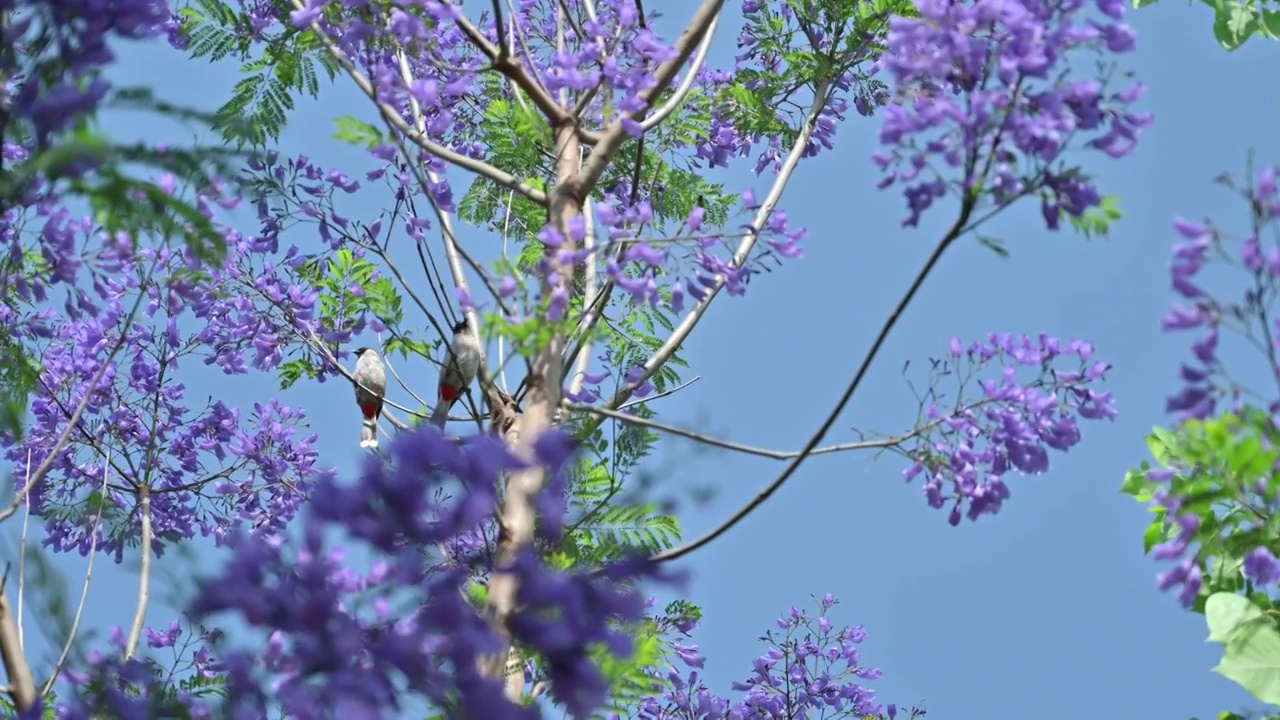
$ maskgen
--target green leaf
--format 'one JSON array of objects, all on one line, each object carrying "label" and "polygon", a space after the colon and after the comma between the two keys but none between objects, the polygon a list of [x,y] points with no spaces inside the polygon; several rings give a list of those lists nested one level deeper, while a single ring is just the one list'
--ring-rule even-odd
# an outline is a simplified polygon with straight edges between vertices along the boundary
[{"label": "green leaf", "polygon": [[1262,9],[1261,12],[1265,31],[1273,38],[1280,37],[1280,11]]},{"label": "green leaf", "polygon": [[1145,470],[1134,469],[1127,472],[1121,488],[1122,493],[1137,497],[1148,492],[1153,483],[1147,479]]},{"label": "green leaf", "polygon": [[1144,532],[1143,537],[1144,554],[1149,553],[1153,547],[1162,541],[1163,531],[1163,519],[1159,518],[1148,525]]},{"label": "green leaf", "polygon": [[338,128],[334,138],[355,146],[370,150],[385,144],[385,139],[380,129],[366,122],[357,119],[351,116],[341,116],[334,121]]},{"label": "green leaf", "polygon": [[993,252],[1002,259],[1009,259],[1012,255],[1003,242],[997,238],[979,234],[977,237],[979,244]]},{"label": "green leaf", "polygon": [[1229,51],[1233,51],[1240,47],[1251,36],[1261,28],[1257,14],[1250,5],[1234,0],[1216,0],[1213,4],[1215,11],[1214,31],[1215,37],[1223,48]]},{"label": "green leaf", "polygon": [[[1261,618],[1241,625],[1229,636],[1222,661],[1212,670],[1238,683],[1261,701],[1273,704],[1280,704],[1280,635],[1270,618]],[[1235,594],[1226,597],[1239,598]]]},{"label": "green leaf", "polygon": [[1079,216],[1068,214],[1068,219],[1074,228],[1088,239],[1108,236],[1112,225],[1122,217],[1118,196],[1103,196],[1100,201],[1099,205],[1086,210]]},{"label": "green leaf", "polygon": [[1205,612],[1206,622],[1209,628],[1209,635],[1205,642],[1216,642],[1225,644],[1236,629],[1245,623],[1263,617],[1263,612],[1247,599],[1232,593],[1216,593],[1207,598]]},{"label": "green leaf", "polygon": [[1162,465],[1168,466],[1172,458],[1171,450],[1176,447],[1177,441],[1176,435],[1164,428],[1155,427],[1147,438],[1147,445],[1153,457]]}]

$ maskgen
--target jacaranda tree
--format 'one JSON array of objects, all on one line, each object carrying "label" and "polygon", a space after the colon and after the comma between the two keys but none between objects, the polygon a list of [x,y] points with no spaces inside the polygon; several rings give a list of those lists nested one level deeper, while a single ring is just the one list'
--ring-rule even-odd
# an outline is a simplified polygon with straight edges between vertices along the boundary
[{"label": "jacaranda tree", "polygon": [[[67,717],[538,717],[547,712],[656,718],[916,716],[878,698],[867,684],[881,674],[859,654],[862,627],[836,628],[832,596],[782,615],[747,677],[723,696],[700,679],[701,654],[690,637],[702,613],[691,599],[653,607],[645,589],[680,581],[677,560],[722,537],[816,454],[889,449],[902,472],[952,524],[999,512],[1020,475],[1045,473],[1052,453],[1077,446],[1085,423],[1115,417],[1103,362],[1088,342],[1006,332],[938,347],[915,425],[874,439],[825,441],[899,319],[946,251],[1015,204],[1037,203],[1048,228],[1104,231],[1116,212],[1090,174],[1091,163],[1127,157],[1150,118],[1135,108],[1143,90],[1115,59],[1135,47],[1121,0],[744,0],[733,66],[713,67],[707,58],[728,10],[722,0],[672,4],[667,18],[637,0],[197,2],[180,8],[149,0],[96,3],[0,0],[4,96],[3,323],[13,421],[3,438],[16,493],[0,518],[38,517],[46,551],[141,559],[131,622],[105,648],[79,649],[72,621],[56,663],[32,667],[18,641],[7,595],[0,598],[0,645],[17,709]],[[780,206],[803,161],[831,149],[844,122],[879,122],[881,189],[903,194],[905,229],[931,210],[954,218],[808,441],[798,450],[753,449],[659,421],[660,400],[693,382],[679,351],[717,297],[741,295],[768,270],[802,273],[806,232]],[[352,381],[353,349],[376,338],[391,380],[380,425],[388,440],[366,458],[357,477],[337,477],[301,409],[270,399],[245,408],[193,398],[183,380],[200,363],[227,376],[272,373],[282,385]],[[683,539],[677,515],[635,492],[646,458],[666,433],[779,459],[783,468],[757,498],[703,537]],[[244,78],[215,113],[178,109],[142,89],[109,85],[110,41],[168,41],[191,62],[239,60]],[[274,148],[299,99],[336,84],[351,84],[369,100],[365,110],[336,120],[339,139],[368,151],[364,167],[329,168]],[[123,103],[204,123],[223,137],[223,148],[123,147],[102,136],[93,118],[104,103]],[[486,359],[444,433],[425,423],[436,395],[423,386],[460,317],[483,336]],[[156,567],[204,540],[220,560],[196,578],[174,626],[147,626]],[[741,161],[762,178],[760,188],[725,188],[714,173]],[[351,450],[360,418],[352,401]]]}]

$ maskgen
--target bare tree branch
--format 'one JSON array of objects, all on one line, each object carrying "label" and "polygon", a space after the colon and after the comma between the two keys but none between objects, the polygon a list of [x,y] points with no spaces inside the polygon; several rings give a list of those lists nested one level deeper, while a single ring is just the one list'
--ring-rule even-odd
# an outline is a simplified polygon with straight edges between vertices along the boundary
[{"label": "bare tree branch", "polygon": [[553,127],[569,120],[568,111],[557,103],[529,72],[527,67],[519,60],[514,58],[501,47],[493,45],[459,9],[455,22],[468,40],[490,59],[493,67],[508,78],[518,87],[524,91]]},{"label": "bare tree branch", "polygon": [[962,204],[959,217],[938,243],[898,303],[883,324],[873,343],[838,401],[823,422],[798,454],[776,478],[749,502],[715,528],[693,541],[653,556],[654,562],[666,562],[685,556],[717,539],[761,505],[791,477],[818,446],[856,392],[888,336],[945,252],[964,231],[973,209],[973,199],[966,199]]},{"label": "bare tree branch", "polygon": [[[457,242],[453,227],[451,215],[442,209],[431,194],[429,183],[439,183],[439,178],[430,168],[418,168],[401,145],[400,152],[409,164],[424,196],[428,199],[440,223],[446,254],[456,286],[462,288],[471,296],[466,284],[457,284],[458,277],[466,279],[456,261],[461,258],[474,269],[504,313],[510,314],[497,290],[489,280],[483,270]],[[397,57],[402,79],[407,85],[411,83],[411,71],[403,49],[398,49]],[[415,123],[421,131],[425,133],[425,120],[418,101],[411,97],[410,104]],[[492,382],[487,369],[487,365],[483,352],[477,373],[483,388]],[[482,427],[483,416],[475,406],[468,389],[466,396],[466,402],[477,424]],[[480,327],[473,311],[464,311],[471,328],[478,333]],[[437,328],[443,338],[449,337],[441,328]]]},{"label": "bare tree branch", "polygon": [[[773,185],[754,218],[751,226],[742,238],[730,262],[731,267],[737,268],[745,264],[760,234],[781,198],[787,185],[800,161],[816,126],[819,115],[826,100],[828,85],[825,81],[820,81],[814,91],[814,99],[805,122],[801,127]],[[605,405],[605,409],[616,409],[629,399],[632,393],[666,363],[687,338],[724,286],[724,275],[716,275],[714,284],[686,315],[666,340],[641,367],[641,371],[636,378],[623,384]]]},{"label": "bare tree branch", "polygon": [[[509,192],[505,210],[502,237],[502,261],[505,263],[509,261],[508,241],[513,198],[515,193]],[[510,392],[505,370],[505,361],[499,367],[497,374],[501,382],[503,392]],[[504,339],[501,333],[497,336],[497,352],[499,359],[504,357]]]},{"label": "bare tree branch", "polygon": [[[589,332],[581,339],[581,344],[570,357],[577,354],[570,380],[569,394],[576,395],[581,392],[590,363],[592,340]],[[595,307],[601,291],[598,281],[595,257],[589,257],[585,264],[584,275],[584,308],[600,313],[603,309]],[[585,235],[584,240],[585,250],[595,250],[595,229],[592,202],[588,199],[584,206]]]},{"label": "bare tree branch", "polygon": [[22,647],[16,622],[7,595],[7,571],[5,580],[0,580],[0,661],[3,661],[9,681],[8,692],[17,710],[21,712],[29,711],[34,707],[37,697],[34,681]]},{"label": "bare tree branch", "polygon": [[139,488],[139,508],[141,524],[141,561],[139,581],[139,592],[133,620],[124,651],[124,659],[128,660],[135,655],[143,630],[149,598],[151,571],[153,550],[151,546],[153,533],[151,508],[150,487],[143,483]]},{"label": "bare tree branch", "polygon": [[[405,383],[391,364],[389,358],[384,354],[382,359],[387,368],[400,386],[421,406],[426,407],[427,402],[417,395],[416,392]],[[379,345],[383,345],[381,333],[378,333]]]},{"label": "bare tree branch", "polygon": [[[501,4],[501,0],[492,0],[493,9],[494,13],[495,33],[500,40],[505,37],[505,30]],[[499,57],[503,57],[507,54],[508,50],[505,44],[499,48]]]},{"label": "bare tree branch", "polygon": [[[639,122],[640,129],[646,132],[656,127],[681,106],[688,97],[709,54],[709,50],[719,24],[720,16],[718,12],[713,15],[710,24],[699,42],[696,53],[680,84],[666,102]],[[582,141],[590,145],[598,145],[603,142],[603,135],[580,128],[579,133]]]},{"label": "bare tree branch", "polygon": [[[564,402],[563,406],[570,410],[598,415],[617,420],[625,424],[650,428],[705,444],[745,454],[777,460],[788,460],[798,458],[806,454],[805,450],[785,451],[769,449],[726,440],[648,418],[639,417],[618,411],[604,409],[589,405]],[[934,421],[902,435],[872,440],[858,441],[814,448],[807,452],[808,456],[814,456],[859,450],[880,449],[895,447],[909,440],[923,435],[939,425],[942,421]]]}]

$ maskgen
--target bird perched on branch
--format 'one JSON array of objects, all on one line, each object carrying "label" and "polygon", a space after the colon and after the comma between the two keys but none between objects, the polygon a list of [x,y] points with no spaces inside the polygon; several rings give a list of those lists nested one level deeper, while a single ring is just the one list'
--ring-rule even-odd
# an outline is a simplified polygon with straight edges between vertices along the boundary
[{"label": "bird perched on branch", "polygon": [[477,375],[482,353],[478,339],[472,331],[465,317],[452,327],[454,335],[449,345],[443,365],[438,388],[437,403],[429,421],[438,428],[443,429],[449,410],[467,390]]},{"label": "bird perched on branch", "polygon": [[370,348],[362,347],[356,349],[357,363],[353,375],[355,383],[355,397],[363,418],[361,432],[360,448],[378,448],[377,429],[377,421],[383,409],[383,400],[386,388],[386,378],[383,364],[376,351]]}]

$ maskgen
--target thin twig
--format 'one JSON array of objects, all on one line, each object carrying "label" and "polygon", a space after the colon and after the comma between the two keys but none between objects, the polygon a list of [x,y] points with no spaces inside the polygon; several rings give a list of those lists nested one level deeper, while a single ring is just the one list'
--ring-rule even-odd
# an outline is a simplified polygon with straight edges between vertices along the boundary
[{"label": "thin twig", "polygon": [[[388,356],[384,354],[382,359],[387,368],[399,385],[417,401],[421,406],[426,407],[427,403],[420,397],[405,383],[391,364]],[[379,346],[383,345],[381,333],[378,333]]]},{"label": "thin twig", "polygon": [[109,456],[103,467],[103,480],[101,490],[102,495],[93,527],[86,571],[80,599],[66,640],[50,676],[42,688],[40,695],[44,696],[50,693],[64,666],[76,638],[86,603],[96,557],[96,552],[105,504],[107,481],[110,465]]},{"label": "thin twig", "polygon": [[645,403],[672,395],[690,386],[700,380],[700,376],[694,376],[693,378],[665,391],[627,402],[619,407],[618,412],[640,404]]},{"label": "thin twig", "polygon": [[710,543],[725,533],[763,503],[787,481],[818,446],[854,395],[888,336],[927,278],[951,244],[962,234],[973,208],[973,203],[971,199],[962,205],[959,217],[939,242],[894,309],[883,324],[870,349],[861,362],[854,376],[831,411],[800,452],[775,479],[751,500],[720,525],[693,541],[653,556],[653,562],[664,562],[678,559]]},{"label": "thin twig", "polygon": [[[505,210],[502,237],[502,258],[504,265],[510,262],[508,248],[511,213],[514,193],[509,192]],[[506,375],[504,362],[499,368],[498,374],[501,384],[502,390],[509,393],[509,387]],[[497,336],[497,354],[501,359],[504,355],[504,337],[501,333]]]},{"label": "thin twig", "polygon": [[553,127],[569,120],[567,111],[556,103],[533,71],[534,65],[522,63],[503,51],[501,47],[495,46],[459,11],[455,18],[455,23],[471,43],[491,60],[493,67],[526,92],[534,104],[551,123]]},{"label": "thin twig", "polygon": [[[494,14],[495,34],[499,39],[500,43],[505,35],[505,31],[501,4],[501,0],[492,0]],[[504,43],[499,49],[499,58],[504,59],[509,51]]]},{"label": "thin twig", "polygon": [[[482,269],[458,243],[453,228],[451,215],[443,210],[432,196],[430,186],[440,182],[439,176],[428,167],[424,171],[414,163],[397,139],[397,144],[420,187],[421,191],[432,207],[440,224],[447,258],[457,287],[463,288],[470,297],[470,292],[465,284],[457,285],[458,277],[465,277],[455,263],[460,257],[472,267],[491,294],[502,311],[509,315],[511,311],[505,305],[499,293]],[[397,56],[403,82],[410,85],[411,75],[406,56],[402,50],[397,50]],[[484,416],[474,402],[468,390],[464,399],[478,425],[482,430]],[[416,99],[411,98],[410,106],[416,123],[425,133],[425,119]],[[485,357],[483,350],[478,375],[483,387],[493,382],[486,368]],[[478,334],[480,326],[473,309],[464,309],[464,313],[473,332]],[[452,306],[445,306],[446,311]],[[442,331],[442,337],[447,337]]]},{"label": "thin twig", "polygon": [[[524,67],[530,69],[529,75],[532,83],[540,93],[549,97],[549,92],[546,88],[544,79],[540,75],[527,41],[526,34],[513,0],[508,0],[508,5],[511,10],[512,19],[511,46],[510,51],[514,52],[517,43],[522,53],[522,60]],[[528,111],[530,105],[521,92],[512,92],[522,109]],[[522,86],[508,76],[515,88],[520,89]]]},{"label": "thin twig", "polygon": [[[647,427],[708,445],[755,456],[778,460],[788,460],[797,458],[805,454],[805,450],[779,451],[725,440],[680,427],[616,411],[606,410],[592,406],[574,403],[564,403],[569,410],[600,415],[631,425]],[[858,441],[811,449],[807,455],[813,456],[860,450],[891,448],[927,433],[943,422],[938,420],[919,427],[903,435],[874,440]]]}]

